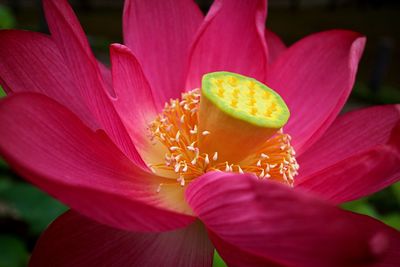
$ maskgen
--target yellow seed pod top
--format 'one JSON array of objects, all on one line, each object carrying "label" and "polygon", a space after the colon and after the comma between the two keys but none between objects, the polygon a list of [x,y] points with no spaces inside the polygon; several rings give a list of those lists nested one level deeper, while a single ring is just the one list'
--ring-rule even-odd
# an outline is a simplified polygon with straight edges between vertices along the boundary
[{"label": "yellow seed pod top", "polygon": [[249,123],[259,127],[279,129],[285,125],[289,118],[290,114],[289,110],[282,98],[274,91],[270,88],[254,79],[237,74],[228,72],[214,72],[203,75],[202,84],[202,94],[222,111],[235,118]]}]

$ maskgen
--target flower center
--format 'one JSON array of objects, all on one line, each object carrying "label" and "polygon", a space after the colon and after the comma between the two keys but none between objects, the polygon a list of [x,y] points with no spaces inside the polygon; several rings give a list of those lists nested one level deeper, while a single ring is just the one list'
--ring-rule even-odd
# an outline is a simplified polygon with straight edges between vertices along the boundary
[{"label": "flower center", "polygon": [[153,171],[162,176],[174,179],[182,186],[194,179],[209,171],[219,171],[243,173],[252,173],[261,179],[269,179],[292,185],[299,168],[295,158],[295,152],[290,143],[291,137],[283,132],[282,128],[289,118],[289,112],[287,106],[278,94],[263,84],[251,78],[228,72],[217,72],[204,75],[202,83],[202,89],[196,89],[182,94],[181,100],[176,99],[166,103],[163,110],[149,126],[153,141],[161,143],[165,149],[165,158],[160,162],[155,162],[149,165]]}]

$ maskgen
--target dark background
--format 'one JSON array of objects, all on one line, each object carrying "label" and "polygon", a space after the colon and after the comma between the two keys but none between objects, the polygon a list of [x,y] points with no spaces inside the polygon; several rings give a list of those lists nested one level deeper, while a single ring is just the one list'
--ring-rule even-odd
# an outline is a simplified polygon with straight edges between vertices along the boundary
[{"label": "dark background", "polygon": [[[350,99],[343,112],[365,106],[389,103],[400,103],[400,11],[400,1],[396,0],[291,0],[270,0],[268,15],[267,26],[281,37],[286,44],[290,45],[309,34],[325,30],[339,28],[357,31],[367,36],[367,44],[363,59],[360,63],[357,81]],[[21,178],[14,174],[4,162],[0,162],[0,267],[12,267],[25,266],[30,253],[39,235],[53,219],[66,210],[67,208],[32,186],[24,182]],[[121,19],[123,0],[76,0],[71,2],[88,36],[96,55],[104,62],[108,64],[108,45],[114,42],[122,42]],[[0,0],[0,28],[15,28],[46,32],[46,26],[40,6],[40,1],[30,0]],[[400,230],[400,182],[391,187],[370,197],[346,204],[345,208],[378,218]],[[204,13],[206,13],[212,1],[197,1]]]}]

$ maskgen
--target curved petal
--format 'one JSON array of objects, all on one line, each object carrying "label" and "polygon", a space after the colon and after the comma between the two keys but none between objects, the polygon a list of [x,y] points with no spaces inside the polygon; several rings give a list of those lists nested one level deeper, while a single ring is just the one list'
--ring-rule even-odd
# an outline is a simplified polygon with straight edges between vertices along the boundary
[{"label": "curved petal", "polygon": [[73,11],[66,0],[44,0],[43,3],[46,17],[52,37],[57,45],[70,71],[81,96],[89,109],[100,125],[123,152],[134,162],[145,170],[147,167],[137,152],[129,136],[111,102],[106,92],[107,89],[102,78],[98,63],[95,58],[92,52],[82,29]]},{"label": "curved petal", "polygon": [[194,211],[205,224],[211,234],[211,241],[216,236],[225,243],[229,244],[232,250],[228,250],[218,241],[214,243],[220,254],[230,266],[243,266],[241,259],[235,256],[236,250],[246,252],[249,258],[254,255],[259,259],[264,258],[267,264],[270,260],[285,266],[311,267],[362,266],[397,266],[400,262],[400,233],[382,223],[368,217],[341,210],[324,202],[313,196],[300,191],[296,191],[284,185],[267,181],[262,181],[251,175],[229,174],[219,172],[207,174],[191,183],[186,192],[187,199]]},{"label": "curved petal", "polygon": [[270,64],[274,63],[279,56],[287,49],[286,46],[279,36],[270,30],[266,28],[265,34],[266,42],[268,50],[268,63]]},{"label": "curved petal", "polygon": [[295,186],[313,191],[336,203],[353,200],[376,192],[400,179],[400,105],[392,106],[376,106],[375,107],[353,112],[340,116],[317,142],[298,158],[300,166],[300,175],[296,177]]},{"label": "curved petal", "polygon": [[255,78],[263,83],[266,77],[267,59],[267,49],[264,36],[266,13],[266,0],[249,1],[243,0],[215,0],[202,25],[191,48],[188,74],[186,88],[188,90],[200,87],[202,76],[207,73],[217,71],[228,71],[238,73]]},{"label": "curved petal", "polygon": [[86,218],[70,210],[53,222],[40,238],[35,247],[29,266],[38,267],[55,266],[59,267],[100,266],[162,266],[169,267],[212,266],[213,247],[202,224],[198,221],[185,228],[173,231],[160,233],[143,233],[123,231],[100,224]]},{"label": "curved petal", "polygon": [[68,110],[56,102],[42,95],[31,93],[19,93],[5,99],[0,104],[0,152],[15,170],[48,193],[62,201],[74,209],[100,222],[123,229],[144,231],[163,230],[173,229],[185,226],[195,218],[179,213],[185,211],[182,202],[170,203],[164,193],[157,193],[157,187],[165,180],[149,174],[136,166],[118,150],[102,131],[93,132]]},{"label": "curved petal", "polygon": [[72,76],[54,42],[47,36],[43,34],[32,32],[16,30],[2,30],[0,33],[0,59],[0,76],[1,84],[8,94],[22,92],[35,92],[44,94],[56,100],[67,107],[81,118],[88,125],[95,130],[96,124],[94,119],[87,108],[74,83]]},{"label": "curved petal", "polygon": [[354,32],[339,30],[332,30],[311,35],[301,40],[287,49],[271,67],[268,73],[267,84],[280,93],[291,111],[291,117],[285,128],[287,133],[291,134],[293,138],[293,143],[297,153],[301,153],[323,134],[338,114],[345,102],[353,86],[358,65],[365,43],[365,38]]},{"label": "curved petal", "polygon": [[102,63],[103,62],[98,61],[99,67],[100,72],[106,89],[110,96],[114,96],[115,94],[113,90],[112,83],[112,77],[110,69]]},{"label": "curved petal", "polygon": [[112,44],[110,48],[112,67],[113,85],[116,96],[113,102],[115,107],[121,118],[141,156],[147,162],[158,162],[164,160],[165,150],[151,140],[148,129],[150,122],[156,118],[157,113],[152,93],[148,82],[143,72],[140,64],[127,46],[116,44]]},{"label": "curved petal", "polygon": [[171,98],[178,98],[184,88],[186,63],[189,46],[202,20],[203,16],[193,0],[148,0],[144,1],[132,0],[127,0],[124,7],[123,28],[125,44],[129,47],[138,58],[144,68],[144,71],[150,82],[158,109],[162,109],[165,103]]}]

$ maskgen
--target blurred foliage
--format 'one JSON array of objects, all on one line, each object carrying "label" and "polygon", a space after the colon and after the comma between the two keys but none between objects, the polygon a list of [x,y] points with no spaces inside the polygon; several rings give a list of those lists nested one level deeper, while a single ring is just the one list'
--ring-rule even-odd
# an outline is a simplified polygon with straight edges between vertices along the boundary
[{"label": "blurred foliage", "polygon": [[354,87],[352,91],[351,97],[372,104],[391,104],[400,103],[400,89],[395,87],[386,85],[382,86],[376,91],[372,90],[366,83],[357,82]]},{"label": "blurred foliage", "polygon": [[389,187],[370,196],[350,202],[343,204],[342,207],[347,210],[366,215],[373,217],[385,223],[390,226],[400,230],[400,182],[399,182]]},{"label": "blurred foliage", "polygon": [[9,235],[4,235],[0,234],[0,267],[23,267],[27,265],[29,254],[25,246],[25,243],[17,237]]},{"label": "blurred foliage", "polygon": [[33,186],[23,181],[11,171],[4,161],[0,160],[0,267],[19,267],[26,266],[29,255],[37,239],[43,230],[56,218],[68,209],[65,206]]},{"label": "blurred foliage", "polygon": [[0,29],[7,29],[14,28],[16,24],[16,21],[10,9],[5,6],[0,4]]},{"label": "blurred foliage", "polygon": [[226,263],[223,260],[220,256],[218,252],[215,249],[213,260],[213,267],[227,267]]},{"label": "blurred foliage", "polygon": [[6,94],[3,88],[0,86],[0,98],[6,96]]},{"label": "blurred foliage", "polygon": [[6,178],[2,178],[0,181],[0,200],[7,208],[11,210],[13,214],[18,220],[22,220],[28,224],[28,233],[32,235],[39,235],[48,225],[55,218],[67,210],[67,208],[51,197],[31,185],[24,182],[16,181]]}]

